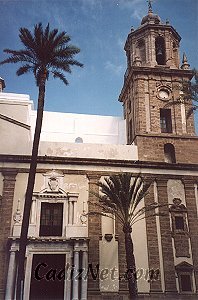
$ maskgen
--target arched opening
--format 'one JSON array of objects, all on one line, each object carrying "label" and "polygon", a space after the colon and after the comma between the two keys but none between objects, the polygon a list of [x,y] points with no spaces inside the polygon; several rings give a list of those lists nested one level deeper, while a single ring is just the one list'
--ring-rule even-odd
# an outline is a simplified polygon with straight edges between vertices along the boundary
[{"label": "arched opening", "polygon": [[177,66],[178,67],[179,66],[178,63],[178,48],[175,42],[173,42],[173,61],[176,67]]},{"label": "arched opening", "polygon": [[[164,133],[172,133],[172,124],[171,109],[160,109],[160,122],[161,132]],[[164,95],[164,91],[163,94],[161,92],[162,97]]]},{"label": "arched opening", "polygon": [[176,163],[175,149],[173,145],[170,143],[168,143],[164,145],[164,156],[165,162],[170,163]]},{"label": "arched opening", "polygon": [[177,273],[179,286],[179,291],[182,293],[192,293],[193,289],[193,266],[187,262],[185,261],[184,261],[180,263],[175,267]]},{"label": "arched opening", "polygon": [[156,59],[158,65],[165,65],[166,63],[165,42],[163,37],[159,36],[158,36],[155,41],[155,45]]},{"label": "arched opening", "polygon": [[141,39],[141,40],[138,41],[137,45],[138,51],[137,51],[142,63],[145,63],[146,61],[146,54],[145,45],[145,41]]},{"label": "arched opening", "polygon": [[83,139],[81,137],[77,137],[75,140],[75,143],[83,143]]}]

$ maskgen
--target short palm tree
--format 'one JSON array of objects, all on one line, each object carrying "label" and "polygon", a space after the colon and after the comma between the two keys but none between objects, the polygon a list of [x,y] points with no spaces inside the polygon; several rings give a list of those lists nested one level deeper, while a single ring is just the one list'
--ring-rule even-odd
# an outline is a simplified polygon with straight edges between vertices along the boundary
[{"label": "short palm tree", "polygon": [[20,63],[21,65],[17,71],[18,76],[31,72],[33,73],[39,90],[38,97],[37,118],[33,143],[31,160],[27,188],[25,198],[24,210],[21,233],[19,247],[19,258],[16,299],[19,300],[23,293],[21,288],[24,280],[24,264],[29,222],[32,199],[37,163],[38,150],[42,125],[45,96],[45,92],[46,82],[49,78],[50,73],[54,78],[58,78],[64,82],[67,86],[68,82],[63,72],[67,72],[71,73],[71,66],[75,65],[80,67],[84,66],[73,57],[80,52],[80,49],[70,44],[70,37],[64,32],[59,33],[57,29],[50,30],[49,23],[44,30],[41,23],[40,23],[35,25],[32,33],[26,28],[20,28],[19,32],[19,37],[24,47],[24,50],[15,50],[5,49],[4,52],[10,55],[9,57],[0,63],[0,64],[11,63]]},{"label": "short palm tree", "polygon": [[109,177],[105,177],[103,181],[99,181],[98,185],[100,188],[99,194],[94,193],[95,196],[99,198],[99,202],[92,207],[90,202],[89,215],[100,215],[114,218],[122,225],[122,229],[124,234],[125,242],[126,259],[127,271],[126,275],[127,275],[130,299],[137,297],[137,292],[136,269],[134,253],[133,243],[131,235],[133,225],[138,221],[145,218],[145,213],[148,212],[147,216],[154,216],[158,214],[155,211],[155,209],[160,206],[154,202],[149,205],[142,207],[138,209],[139,204],[145,196],[152,182],[151,180],[144,181],[142,177],[138,174],[126,173],[119,173],[121,174],[112,175]]}]

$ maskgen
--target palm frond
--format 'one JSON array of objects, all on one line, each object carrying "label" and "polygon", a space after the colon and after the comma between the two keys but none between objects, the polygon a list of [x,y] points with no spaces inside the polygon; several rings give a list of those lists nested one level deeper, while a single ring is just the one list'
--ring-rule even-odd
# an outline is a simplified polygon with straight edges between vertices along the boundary
[{"label": "palm frond", "polygon": [[30,71],[32,71],[36,80],[36,84],[39,86],[41,78],[43,78],[43,74],[45,74],[48,80],[50,72],[54,78],[58,78],[62,81],[67,85],[68,81],[63,73],[66,72],[71,74],[71,67],[74,66],[82,67],[84,65],[78,61],[74,59],[74,56],[80,52],[79,48],[73,45],[69,44],[70,40],[70,36],[64,31],[59,33],[57,29],[50,30],[49,23],[44,29],[41,22],[34,26],[33,32],[31,32],[26,28],[21,27],[19,31],[19,37],[21,41],[24,46],[23,50],[17,50],[6,49],[3,51],[11,56],[0,62],[1,66],[6,63],[20,63],[23,65],[18,69],[17,74],[20,75],[24,74]]},{"label": "palm frond", "polygon": [[66,48],[71,39],[69,35],[66,34],[66,32],[62,32],[58,34],[54,32],[54,36],[52,33],[51,38],[53,41],[53,47],[59,49]]},{"label": "palm frond", "polygon": [[55,70],[62,70],[66,72],[71,73],[71,69],[69,63],[68,65],[67,61],[60,60],[56,58],[57,59],[53,59],[48,66],[52,69],[52,73]]},{"label": "palm frond", "polygon": [[34,38],[31,33],[27,28],[20,28],[19,33],[20,31],[19,37],[22,43],[24,44],[25,48],[34,53],[34,50],[33,52],[35,45],[35,43]]},{"label": "palm frond", "polygon": [[97,206],[94,202],[95,208],[100,208],[100,211],[113,213],[119,219],[120,223],[132,225],[138,219],[145,215],[146,212],[150,211],[155,213],[155,209],[158,205],[155,203],[153,203],[149,206],[145,206],[141,208],[137,211],[138,206],[150,187],[152,180],[144,180],[140,174],[124,173],[120,173],[122,174],[117,174],[106,177],[101,181],[97,184],[100,189],[99,196],[96,192],[95,195],[99,200],[99,204]]},{"label": "palm frond", "polygon": [[186,116],[187,120],[194,112],[194,111],[198,110],[198,105],[193,105],[195,106],[190,107],[190,109],[188,109]]},{"label": "palm frond", "polygon": [[116,204],[120,211],[124,219],[126,216],[123,205],[122,204],[122,200],[120,196],[120,192],[121,188],[120,182],[117,177],[118,176],[113,175],[108,178],[104,178],[104,185],[102,182],[101,184],[99,183],[100,188],[101,186],[101,192],[105,194],[110,200],[111,201]]},{"label": "palm frond", "polygon": [[130,190],[130,196],[132,200],[131,201],[130,209],[130,213],[133,213],[135,210],[140,201],[138,198],[138,196],[143,186],[143,181],[141,177],[139,176],[141,175],[137,175],[135,178]]},{"label": "palm frond", "polygon": [[[155,212],[156,209],[162,206],[158,204],[159,203],[154,202],[141,208],[132,214],[131,222],[132,220],[132,222],[138,218],[143,215],[145,215],[145,213],[151,212]],[[147,215],[148,217],[148,214]]]},{"label": "palm frond", "polygon": [[18,77],[19,76],[22,75],[31,71],[32,71],[32,66],[31,66],[27,64],[23,66],[18,69],[16,73]]},{"label": "palm frond", "polygon": [[183,104],[187,109],[186,118],[188,119],[193,113],[195,111],[198,109],[198,104],[197,106],[198,100],[198,72],[195,68],[193,71],[194,76],[192,81],[183,80],[185,81],[183,81],[181,86],[178,86],[178,92],[179,96],[175,99],[169,101],[164,107],[178,106],[179,105]]},{"label": "palm frond", "polygon": [[66,78],[63,73],[56,71],[52,71],[53,76],[54,78],[58,78],[63,81],[64,84],[67,85],[69,84]]},{"label": "palm frond", "polygon": [[97,196],[95,197],[99,199],[99,202],[95,202],[93,203],[90,201],[88,201],[90,209],[89,208],[90,212],[98,212],[109,213],[116,217],[122,225],[125,223],[125,220],[122,215],[120,211],[115,204],[110,201],[106,198],[107,197],[93,192],[91,192],[91,194]]},{"label": "palm frond", "polygon": [[5,53],[12,54],[11,56],[4,60],[0,62],[0,65],[7,63],[14,63],[25,62],[32,63],[34,62],[32,57],[29,55],[28,51],[24,50],[20,50],[18,51],[9,49],[5,49],[4,51]]},{"label": "palm frond", "polygon": [[157,213],[150,214],[149,216],[144,215],[143,217],[139,218],[137,218],[137,219],[133,221],[131,225],[133,226],[133,225],[141,220],[148,218],[152,218],[158,216],[164,216],[162,217],[167,216],[168,216],[168,214],[163,212],[159,213],[161,212],[157,212]]}]

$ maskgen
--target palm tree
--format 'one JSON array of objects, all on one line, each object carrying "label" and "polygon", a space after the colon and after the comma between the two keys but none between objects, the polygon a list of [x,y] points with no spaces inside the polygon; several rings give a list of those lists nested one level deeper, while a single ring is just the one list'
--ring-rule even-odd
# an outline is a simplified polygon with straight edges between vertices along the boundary
[{"label": "palm tree", "polygon": [[178,87],[179,97],[175,99],[169,101],[165,106],[166,107],[171,107],[171,106],[184,104],[186,108],[186,117],[187,119],[191,117],[192,116],[194,112],[198,111],[198,70],[194,69],[192,69],[190,74],[192,79],[191,81],[189,80],[184,80],[182,83],[182,87],[179,85]]},{"label": "palm tree", "polygon": [[130,299],[136,298],[137,294],[137,290],[136,269],[134,253],[133,243],[131,235],[133,225],[140,220],[145,218],[145,212],[150,218],[151,216],[160,215],[154,211],[160,206],[155,202],[154,202],[149,205],[142,207],[138,209],[138,206],[147,193],[152,181],[150,180],[145,181],[139,174],[125,173],[113,175],[109,177],[105,177],[103,181],[99,181],[98,185],[100,189],[100,194],[93,193],[99,200],[98,204],[94,204],[93,208],[90,203],[89,215],[100,215],[115,218],[122,225],[122,229],[124,234],[125,242],[126,259],[127,271],[126,275],[127,275]]},{"label": "palm tree", "polygon": [[17,286],[16,299],[18,300],[22,298],[23,293],[24,271],[24,265],[28,231],[31,206],[37,164],[38,150],[42,125],[45,96],[45,92],[46,82],[49,78],[50,73],[54,78],[58,78],[64,82],[67,86],[68,82],[63,72],[67,72],[71,73],[71,66],[75,65],[80,67],[84,66],[73,57],[80,52],[80,49],[70,44],[70,37],[64,32],[59,33],[57,29],[50,30],[49,23],[44,30],[41,23],[40,23],[35,25],[32,33],[26,28],[20,28],[19,32],[19,37],[24,47],[24,50],[15,50],[5,49],[4,52],[10,55],[9,57],[0,63],[0,64],[11,63],[20,63],[22,64],[16,72],[18,76],[25,74],[32,71],[39,91],[38,96],[37,117],[33,143],[29,174],[27,187],[25,197],[24,211],[19,244],[19,252],[18,269]]},{"label": "palm tree", "polygon": [[181,93],[180,99],[180,103],[184,103],[187,107],[188,108],[187,113],[187,118],[189,118],[193,113],[194,112],[198,110],[198,70],[194,69],[193,70],[193,78],[194,80],[190,82],[185,81],[183,84],[183,87]]}]

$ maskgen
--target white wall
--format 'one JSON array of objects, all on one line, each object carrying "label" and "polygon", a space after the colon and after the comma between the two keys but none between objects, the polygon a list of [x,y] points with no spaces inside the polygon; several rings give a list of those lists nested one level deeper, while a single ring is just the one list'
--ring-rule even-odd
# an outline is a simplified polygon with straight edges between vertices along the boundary
[{"label": "white wall", "polygon": [[87,158],[104,159],[127,160],[138,160],[137,146],[133,145],[126,145],[92,144],[84,144],[64,143],[60,143],[56,142],[52,143],[48,142],[40,142],[39,155],[44,156],[67,157]]},{"label": "white wall", "polygon": [[29,154],[31,149],[31,137],[30,126],[28,126],[30,123],[30,112],[32,104],[30,100],[28,95],[0,93],[0,154]]},{"label": "white wall", "polygon": [[[39,155],[67,157],[89,158],[127,160],[137,160],[137,147],[132,145],[126,145],[125,121],[120,117],[92,115],[65,113],[51,112],[44,112],[39,152]],[[32,103],[28,95],[5,93],[0,93],[0,154],[9,154],[26,155],[31,154],[31,146],[34,133],[36,118],[36,111],[32,109]],[[81,138],[84,143],[75,143],[76,138]]]},{"label": "white wall", "polygon": [[[43,121],[41,139],[42,141],[65,142],[74,143],[76,138],[80,137],[83,139],[83,143],[112,144],[126,144],[125,120],[120,117],[80,114],[64,113],[50,112],[44,111]],[[32,111],[31,116],[31,123],[33,129],[34,125],[35,127],[36,111]],[[32,129],[32,134],[35,132]]]}]

